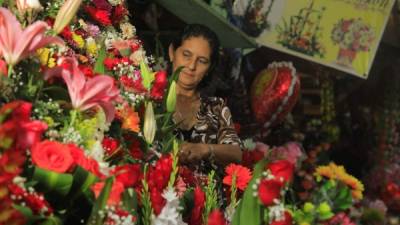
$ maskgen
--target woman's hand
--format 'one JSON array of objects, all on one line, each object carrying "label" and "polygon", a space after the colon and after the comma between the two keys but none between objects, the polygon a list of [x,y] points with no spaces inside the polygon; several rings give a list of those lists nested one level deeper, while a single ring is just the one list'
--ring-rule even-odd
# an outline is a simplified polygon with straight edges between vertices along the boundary
[{"label": "woman's hand", "polygon": [[210,153],[210,149],[209,149],[207,144],[199,143],[193,143],[185,142],[180,146],[179,155],[179,162],[183,164],[198,164],[202,159],[206,159],[209,157]]}]

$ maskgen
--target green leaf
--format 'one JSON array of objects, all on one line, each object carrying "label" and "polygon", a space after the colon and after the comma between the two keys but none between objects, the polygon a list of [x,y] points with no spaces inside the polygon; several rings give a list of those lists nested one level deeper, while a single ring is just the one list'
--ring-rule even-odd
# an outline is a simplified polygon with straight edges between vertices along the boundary
[{"label": "green leaf", "polygon": [[143,86],[148,90],[150,89],[151,84],[154,80],[155,78],[155,74],[149,70],[149,69],[146,63],[145,63],[143,59],[140,64],[140,68],[141,74],[143,80],[142,81]]},{"label": "green leaf", "polygon": [[94,66],[94,72],[97,73],[101,74],[105,74],[105,69],[104,60],[106,57],[106,49],[104,44],[103,43],[98,53],[97,60]]},{"label": "green leaf", "polygon": [[73,177],[73,181],[71,189],[69,193],[70,196],[76,196],[81,193],[87,191],[91,186],[93,184],[99,179],[92,173],[79,166],[77,166],[74,172]]},{"label": "green leaf", "polygon": [[22,213],[25,218],[27,218],[28,222],[33,216],[33,213],[31,209],[28,207],[23,206],[14,204],[13,207],[19,211],[21,213]]},{"label": "green leaf", "polygon": [[35,167],[33,175],[33,180],[37,181],[39,186],[39,188],[44,189],[41,191],[46,192],[54,192],[63,196],[64,196],[68,193],[70,189],[72,184],[73,176],[70,174],[59,173],[39,168],[40,167]]},{"label": "green leaf", "polygon": [[338,193],[336,197],[333,201],[334,209],[342,211],[347,209],[351,207],[353,203],[351,192],[351,190],[346,186],[344,186],[340,188]]},{"label": "green leaf", "polygon": [[232,225],[258,225],[262,224],[261,211],[261,206],[258,200],[258,197],[254,197],[253,194],[254,191],[252,187],[256,182],[256,181],[261,175],[265,168],[266,160],[262,160],[257,163],[254,169],[252,179],[248,185],[248,187],[245,191],[242,199],[239,203],[238,207],[233,217]]},{"label": "green leaf", "polygon": [[137,195],[133,188],[129,188],[125,190],[122,195],[122,200],[124,208],[132,214],[132,213],[136,213],[136,210],[138,206]]},{"label": "green leaf", "polygon": [[104,186],[93,207],[92,210],[91,214],[88,220],[88,224],[95,225],[99,225],[103,223],[104,215],[102,216],[98,213],[105,208],[112,186],[114,179],[114,177],[110,177],[106,179]]}]

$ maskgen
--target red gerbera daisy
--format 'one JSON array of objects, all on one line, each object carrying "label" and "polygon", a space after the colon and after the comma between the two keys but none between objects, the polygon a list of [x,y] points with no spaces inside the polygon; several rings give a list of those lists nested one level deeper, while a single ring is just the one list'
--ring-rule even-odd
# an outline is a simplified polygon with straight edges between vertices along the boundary
[{"label": "red gerbera daisy", "polygon": [[233,176],[236,176],[236,182],[235,184],[237,188],[243,191],[246,189],[247,185],[250,180],[252,175],[251,174],[250,170],[246,167],[240,165],[234,164],[229,164],[225,169],[226,175],[223,180],[223,183],[230,186],[232,185]]}]

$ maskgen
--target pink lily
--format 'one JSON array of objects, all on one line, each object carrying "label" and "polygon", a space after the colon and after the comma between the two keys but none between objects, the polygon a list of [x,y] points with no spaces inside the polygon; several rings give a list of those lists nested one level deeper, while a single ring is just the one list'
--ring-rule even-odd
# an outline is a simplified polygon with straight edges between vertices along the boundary
[{"label": "pink lily", "polygon": [[78,66],[77,59],[68,57],[60,60],[62,66],[49,70],[45,75],[45,79],[55,76],[61,76],[64,80],[67,86],[71,100],[73,108],[83,111],[96,106],[101,106],[106,115],[107,122],[111,122],[113,120],[115,113],[115,108],[112,102],[120,100],[119,89],[115,86],[113,77],[105,75],[97,75],[92,78],[87,79]]},{"label": "pink lily", "polygon": [[0,10],[0,55],[2,55],[7,64],[12,66],[17,64],[20,60],[28,56],[33,53],[38,49],[53,43],[62,45],[63,43],[62,39],[57,37],[45,37],[44,34],[47,28],[47,24],[42,21],[38,21],[30,25],[23,30],[20,23],[16,18],[8,9],[1,7]]}]

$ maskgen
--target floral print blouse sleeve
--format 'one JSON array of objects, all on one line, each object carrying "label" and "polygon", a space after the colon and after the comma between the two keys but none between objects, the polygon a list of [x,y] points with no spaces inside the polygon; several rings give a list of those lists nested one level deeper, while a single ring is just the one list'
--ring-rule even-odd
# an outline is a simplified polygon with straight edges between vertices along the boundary
[{"label": "floral print blouse sleeve", "polygon": [[197,115],[198,121],[194,127],[194,131],[191,136],[192,142],[198,142],[214,144],[227,144],[240,145],[241,142],[234,128],[231,113],[225,102],[222,98],[210,97],[208,98],[201,98],[201,104],[200,109]]}]

